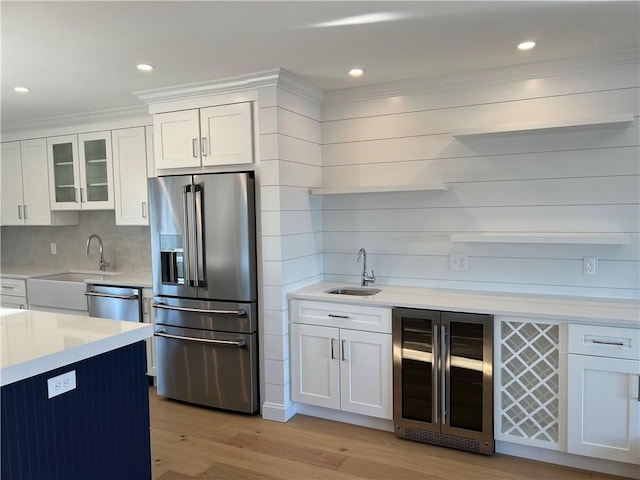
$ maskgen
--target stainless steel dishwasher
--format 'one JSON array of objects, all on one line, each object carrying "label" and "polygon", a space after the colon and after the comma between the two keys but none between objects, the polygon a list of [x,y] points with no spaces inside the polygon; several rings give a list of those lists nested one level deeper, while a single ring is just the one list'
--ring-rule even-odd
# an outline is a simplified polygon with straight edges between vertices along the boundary
[{"label": "stainless steel dishwasher", "polygon": [[134,287],[123,287],[117,286],[88,284],[85,294],[87,296],[89,316],[126,321],[142,322],[142,289]]}]

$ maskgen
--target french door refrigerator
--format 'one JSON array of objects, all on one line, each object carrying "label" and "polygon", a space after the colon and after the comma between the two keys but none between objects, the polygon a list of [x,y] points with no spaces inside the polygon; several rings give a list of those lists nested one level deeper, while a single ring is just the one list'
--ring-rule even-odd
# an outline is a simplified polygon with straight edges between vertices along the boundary
[{"label": "french door refrigerator", "polygon": [[394,422],[396,435],[403,438],[492,455],[494,449],[493,427],[492,336],[493,317],[488,315],[405,308],[394,308],[392,321],[394,402]]},{"label": "french door refrigerator", "polygon": [[157,177],[149,179],[150,222],[154,303],[154,332],[157,361],[157,391],[159,395],[196,404],[249,413],[258,411],[258,358],[254,180],[251,172]]}]

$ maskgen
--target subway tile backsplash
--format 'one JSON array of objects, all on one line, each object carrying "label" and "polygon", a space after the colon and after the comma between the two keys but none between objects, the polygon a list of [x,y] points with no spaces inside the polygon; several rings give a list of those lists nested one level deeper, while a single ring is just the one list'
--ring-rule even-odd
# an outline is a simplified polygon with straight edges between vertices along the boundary
[{"label": "subway tile backsplash", "polygon": [[[79,214],[79,226],[4,226],[0,228],[0,238],[1,244],[0,261],[6,265],[28,265],[79,270],[97,270],[99,258],[98,244],[94,239],[91,244],[89,256],[85,252],[86,240],[93,232],[103,238],[105,259],[112,263],[108,270],[127,272],[151,272],[150,239],[150,229],[145,226],[116,226],[113,211],[86,211]],[[56,243],[57,254],[51,254],[51,243]]]}]

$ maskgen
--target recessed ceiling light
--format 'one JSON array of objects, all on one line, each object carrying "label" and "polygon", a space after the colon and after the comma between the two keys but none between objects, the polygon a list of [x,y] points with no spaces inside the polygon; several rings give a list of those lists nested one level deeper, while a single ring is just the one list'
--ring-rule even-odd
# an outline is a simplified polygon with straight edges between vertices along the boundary
[{"label": "recessed ceiling light", "polygon": [[348,73],[350,76],[355,77],[359,77],[363,75],[364,74],[364,70],[361,68],[352,68]]},{"label": "recessed ceiling light", "polygon": [[153,71],[155,67],[153,65],[147,64],[139,64],[138,63],[137,68],[139,71],[148,72]]},{"label": "recessed ceiling light", "polygon": [[14,88],[14,91],[20,93],[27,93],[31,90],[29,88],[25,87],[18,86]]},{"label": "recessed ceiling light", "polygon": [[537,42],[533,41],[524,41],[524,42],[519,43],[517,48],[520,50],[529,50],[534,48],[537,44]]}]

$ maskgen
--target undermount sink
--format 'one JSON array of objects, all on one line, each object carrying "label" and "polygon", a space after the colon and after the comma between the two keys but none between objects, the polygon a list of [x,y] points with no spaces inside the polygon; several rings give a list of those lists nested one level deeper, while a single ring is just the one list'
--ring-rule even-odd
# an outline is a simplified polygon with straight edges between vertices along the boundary
[{"label": "undermount sink", "polygon": [[378,288],[356,287],[337,287],[326,290],[325,293],[341,295],[364,296],[371,296],[378,293],[382,290]]},{"label": "undermount sink", "polygon": [[61,309],[65,310],[87,312],[88,308],[85,294],[86,288],[85,280],[107,280],[112,279],[120,272],[72,272],[50,275],[28,279],[27,283],[29,295],[29,305],[37,310]]}]

